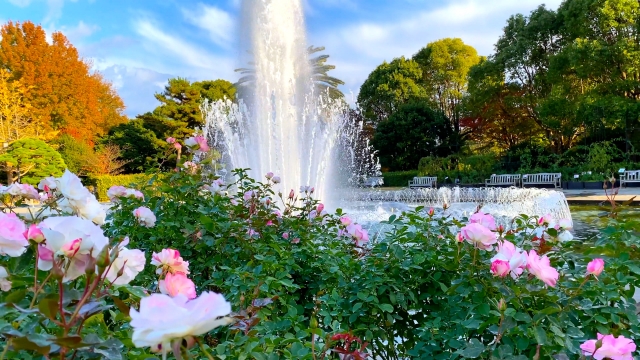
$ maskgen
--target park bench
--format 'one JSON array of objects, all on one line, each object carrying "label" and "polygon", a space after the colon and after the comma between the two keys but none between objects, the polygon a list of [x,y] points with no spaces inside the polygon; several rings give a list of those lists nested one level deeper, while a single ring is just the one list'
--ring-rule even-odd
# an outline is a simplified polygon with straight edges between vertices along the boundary
[{"label": "park bench", "polygon": [[561,181],[561,177],[562,177],[561,173],[538,173],[536,174],[526,174],[522,176],[522,186],[529,185],[552,185],[556,188],[561,188],[562,184]]},{"label": "park bench", "polygon": [[640,170],[629,170],[627,171],[623,171],[625,172],[620,175],[620,185],[621,187],[627,183],[629,183],[640,182]]},{"label": "park bench", "polygon": [[437,177],[414,177],[413,180],[409,180],[409,188],[410,188],[430,187],[428,188],[436,187],[437,183]]},{"label": "park bench", "polygon": [[505,186],[503,185],[520,186],[521,174],[503,174],[499,175],[493,174],[490,178],[485,180],[485,186]]},{"label": "park bench", "polygon": [[368,177],[363,181],[361,185],[365,187],[371,187],[382,186],[384,183],[384,178],[382,177]]}]

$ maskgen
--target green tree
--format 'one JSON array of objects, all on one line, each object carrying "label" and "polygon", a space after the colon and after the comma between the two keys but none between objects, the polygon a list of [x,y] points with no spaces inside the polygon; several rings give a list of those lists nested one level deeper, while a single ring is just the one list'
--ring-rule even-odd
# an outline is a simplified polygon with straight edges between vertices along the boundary
[{"label": "green tree", "polygon": [[153,111],[157,115],[181,122],[186,123],[189,127],[194,128],[202,125],[203,121],[200,109],[200,105],[204,99],[213,101],[222,99],[226,97],[231,99],[235,98],[236,89],[231,83],[225,80],[205,81],[191,83],[190,81],[184,78],[171,78],[168,82],[163,92],[155,94],[156,99],[162,103]]},{"label": "green tree", "polygon": [[455,134],[450,122],[440,110],[434,110],[425,103],[413,103],[400,106],[387,120],[380,122],[375,131],[372,144],[377,151],[382,166],[392,171],[417,169],[420,159],[429,156],[447,156],[453,153],[452,149],[457,147]]},{"label": "green tree", "polygon": [[460,103],[467,90],[467,76],[471,67],[479,63],[482,58],[472,46],[465,44],[460,38],[446,38],[428,44],[413,56],[413,60],[419,64],[422,70],[422,81],[429,99],[440,108],[451,121],[456,132],[460,132]]},{"label": "green tree", "polygon": [[60,154],[54,149],[43,141],[38,139],[30,138],[25,138],[11,143],[6,152],[0,156],[0,164],[4,164],[4,166],[7,176],[8,183],[12,183],[18,180],[23,183],[36,184],[44,177],[53,176],[57,177],[62,176],[66,166]]},{"label": "green tree", "polygon": [[385,120],[395,111],[401,106],[410,102],[427,100],[427,94],[424,88],[421,84],[422,80],[422,71],[419,64],[412,60],[401,57],[394,59],[391,63],[384,62],[375,69],[368,77],[362,85],[358,97],[358,103],[368,121],[375,127],[381,122]]},{"label": "green tree", "polygon": [[79,141],[67,134],[64,134],[56,140],[56,145],[58,146],[58,150],[68,169],[72,172],[80,176],[86,175],[92,172],[92,168],[96,165],[97,157],[93,148],[86,143]]},{"label": "green tree", "polygon": [[138,173],[143,172],[150,168],[157,166],[159,156],[163,154],[167,148],[167,144],[165,139],[158,139],[155,132],[145,127],[143,119],[134,119],[125,124],[118,125],[110,130],[108,135],[102,140],[104,144],[116,144],[121,150],[120,160],[127,162],[123,167],[124,173]]}]

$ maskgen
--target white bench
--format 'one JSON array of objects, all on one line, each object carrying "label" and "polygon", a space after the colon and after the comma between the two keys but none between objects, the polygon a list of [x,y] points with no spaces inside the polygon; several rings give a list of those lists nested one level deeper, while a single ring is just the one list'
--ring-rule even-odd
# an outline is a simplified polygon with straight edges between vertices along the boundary
[{"label": "white bench", "polygon": [[373,187],[380,186],[384,185],[384,181],[383,177],[371,177],[367,178],[362,182],[362,186],[369,187]]},{"label": "white bench", "polygon": [[640,170],[630,170],[628,171],[624,171],[624,173],[620,175],[620,185],[621,187],[626,183],[640,182]]},{"label": "white bench", "polygon": [[485,186],[505,186],[503,185],[519,186],[521,181],[521,174],[507,174],[497,175],[493,174],[490,178],[485,180]]},{"label": "white bench", "polygon": [[429,188],[436,187],[437,183],[437,177],[414,177],[412,181],[411,179],[408,184],[410,188],[429,187]]},{"label": "white bench", "polygon": [[561,181],[562,173],[538,173],[536,174],[526,174],[522,176],[522,186],[529,185],[552,185],[556,188],[561,188],[562,184]]}]

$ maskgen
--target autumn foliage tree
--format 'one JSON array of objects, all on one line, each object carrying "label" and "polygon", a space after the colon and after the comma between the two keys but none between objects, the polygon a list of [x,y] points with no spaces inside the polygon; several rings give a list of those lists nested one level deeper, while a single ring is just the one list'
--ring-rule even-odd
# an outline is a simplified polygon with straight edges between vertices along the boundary
[{"label": "autumn foliage tree", "polygon": [[52,32],[51,43],[47,42],[44,29],[40,26],[28,21],[23,23],[8,22],[0,28],[0,69],[9,71],[9,82],[19,81],[26,90],[24,94],[24,101],[32,106],[30,112],[33,120],[42,131],[59,130],[80,140],[92,143],[99,137],[107,133],[108,129],[118,124],[125,122],[126,118],[123,114],[124,104],[109,83],[105,81],[99,73],[92,72],[89,63],[81,58],[76,49],[61,32]]}]

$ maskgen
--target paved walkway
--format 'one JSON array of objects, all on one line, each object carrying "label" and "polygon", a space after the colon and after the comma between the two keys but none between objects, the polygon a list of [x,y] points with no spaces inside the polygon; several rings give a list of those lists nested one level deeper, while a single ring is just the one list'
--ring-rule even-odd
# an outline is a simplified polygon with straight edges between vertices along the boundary
[{"label": "paved walkway", "polygon": [[[563,190],[568,202],[571,204],[590,203],[594,203],[606,201],[607,199],[604,189],[583,189],[581,190]],[[640,204],[640,187],[636,187],[632,188],[623,188],[619,189],[618,194],[615,198],[617,202],[623,202],[629,200],[634,197],[636,197],[633,202],[635,204]],[[611,196],[611,190],[607,189],[608,192]]]}]

